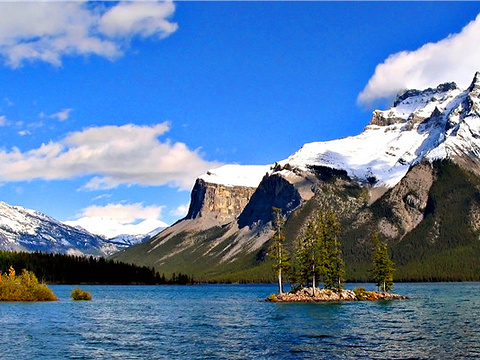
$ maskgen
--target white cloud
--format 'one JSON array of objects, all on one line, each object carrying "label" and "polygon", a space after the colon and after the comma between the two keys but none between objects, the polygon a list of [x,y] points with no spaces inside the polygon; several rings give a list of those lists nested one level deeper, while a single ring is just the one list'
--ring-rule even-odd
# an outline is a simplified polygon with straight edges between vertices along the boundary
[{"label": "white cloud", "polygon": [[6,126],[7,124],[7,119],[5,115],[1,115],[3,116],[0,116],[0,127]]},{"label": "white cloud", "polygon": [[85,217],[108,217],[115,220],[121,224],[129,224],[134,222],[137,220],[141,220],[151,218],[157,219],[160,218],[163,206],[149,206],[145,207],[140,203],[129,204],[125,205],[126,204],[113,203],[115,204],[109,204],[105,206],[101,206],[93,205],[82,210],[82,215]]},{"label": "white cloud", "polygon": [[182,218],[186,216],[188,212],[189,208],[189,203],[178,206],[176,209],[175,209],[170,212],[171,214],[180,218]]},{"label": "white cloud", "polygon": [[409,89],[423,89],[436,86],[441,83],[454,81],[460,86],[465,88],[473,78],[476,71],[480,69],[480,48],[476,45],[480,43],[480,14],[476,19],[463,28],[460,33],[453,34],[442,40],[435,43],[428,43],[414,51],[404,51],[391,55],[382,63],[377,66],[374,74],[358,97],[358,103],[370,104],[379,99],[392,99],[400,90]]},{"label": "white cloud", "polygon": [[167,19],[174,14],[175,8],[173,2],[122,2],[111,5],[101,2],[70,1],[72,2],[0,2],[0,54],[8,65],[14,68],[21,66],[25,61],[42,61],[57,66],[62,65],[62,56],[91,55],[96,55],[112,60],[123,55],[129,44],[131,38],[137,36],[145,37],[152,36],[163,38],[177,30],[177,24],[171,22]]},{"label": "white cloud", "polygon": [[70,108],[65,108],[67,109],[62,109],[62,110],[56,113],[49,115],[45,114],[44,112],[40,113],[40,118],[45,118],[56,119],[59,121],[64,121],[68,119],[70,115],[70,113],[74,110]]},{"label": "white cloud", "polygon": [[50,180],[59,179],[69,179],[81,176],[93,176],[84,187],[88,189],[102,189],[113,188],[121,184],[132,185],[136,184],[157,186],[169,184],[188,191],[192,186],[195,178],[209,169],[220,166],[215,162],[207,162],[199,155],[198,150],[191,150],[183,143],[162,142],[157,138],[169,130],[169,124],[166,122],[150,126],[131,125],[94,127],[69,134],[59,142],[51,142],[34,149],[24,152],[15,147],[10,150],[0,149],[0,182],[40,179]]},{"label": "white cloud", "polygon": [[[110,238],[120,235],[128,234],[129,235],[140,235],[148,233],[159,228],[167,227],[168,225],[159,219],[164,206],[144,206],[140,203],[130,204],[123,204],[113,203],[105,206],[91,206],[82,210],[79,219],[72,221],[66,221],[65,224],[72,226],[79,226],[92,233]],[[135,223],[140,219],[140,223]]]},{"label": "white cloud", "polygon": [[124,2],[108,10],[100,19],[100,31],[110,37],[127,37],[133,34],[137,34],[143,37],[147,37],[155,35],[160,38],[167,36],[177,30],[178,25],[170,22],[165,19],[173,15],[175,8],[172,2],[164,3],[160,6],[157,2]]}]

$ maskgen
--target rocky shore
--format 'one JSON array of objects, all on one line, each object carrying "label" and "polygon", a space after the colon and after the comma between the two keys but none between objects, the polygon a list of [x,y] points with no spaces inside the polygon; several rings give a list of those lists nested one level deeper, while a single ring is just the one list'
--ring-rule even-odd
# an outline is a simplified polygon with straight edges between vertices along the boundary
[{"label": "rocky shore", "polygon": [[349,301],[364,301],[387,300],[399,300],[408,299],[408,297],[396,294],[367,291],[363,289],[347,290],[336,291],[317,288],[303,288],[293,293],[291,292],[280,294],[273,294],[271,295],[265,300],[271,302],[326,302]]}]

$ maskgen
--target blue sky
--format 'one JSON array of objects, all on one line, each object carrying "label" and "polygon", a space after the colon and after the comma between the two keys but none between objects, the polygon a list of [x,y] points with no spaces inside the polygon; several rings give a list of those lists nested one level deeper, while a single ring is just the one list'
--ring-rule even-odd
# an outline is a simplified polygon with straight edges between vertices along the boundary
[{"label": "blue sky", "polygon": [[398,91],[407,88],[423,88],[452,80],[465,87],[480,68],[480,18],[480,2],[178,2],[150,2],[62,2],[24,3],[0,2],[0,200],[40,211],[62,221],[84,218],[111,218],[124,225],[153,218],[171,224],[185,212],[195,178],[208,169],[223,164],[269,164],[287,157],[308,142],[329,140],[360,133],[368,123],[373,109],[386,107]]}]

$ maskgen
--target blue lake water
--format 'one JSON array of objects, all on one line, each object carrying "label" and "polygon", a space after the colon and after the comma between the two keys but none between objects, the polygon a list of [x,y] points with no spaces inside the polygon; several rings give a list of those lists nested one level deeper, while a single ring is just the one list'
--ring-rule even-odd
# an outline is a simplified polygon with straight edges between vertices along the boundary
[{"label": "blue lake water", "polygon": [[[46,303],[0,303],[0,359],[216,359],[455,359],[480,358],[480,283],[419,283],[415,284],[396,284],[395,291],[412,298],[404,301],[297,304],[265,303],[264,298],[277,289],[272,285],[131,286],[81,286],[92,294],[93,300],[89,302],[74,302],[68,297],[74,286],[50,286],[61,301]],[[351,288],[357,285],[346,285]]]}]

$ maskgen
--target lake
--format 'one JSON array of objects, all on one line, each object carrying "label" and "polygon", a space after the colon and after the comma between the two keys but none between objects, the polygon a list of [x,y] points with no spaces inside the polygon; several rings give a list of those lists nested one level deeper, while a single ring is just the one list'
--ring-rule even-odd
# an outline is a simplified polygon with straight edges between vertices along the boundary
[{"label": "lake", "polygon": [[[48,303],[0,303],[0,359],[143,359],[406,359],[463,359],[480,357],[480,283],[416,283],[412,284],[395,284],[395,292],[409,296],[410,300],[383,302],[319,303],[315,304],[267,303],[262,300],[277,289],[271,285],[132,286],[80,286],[92,294],[93,300],[89,302],[75,302],[68,297],[74,286],[59,285],[50,287],[61,301]],[[373,285],[368,284],[366,289],[373,290]],[[358,285],[346,284],[351,289]]]}]

